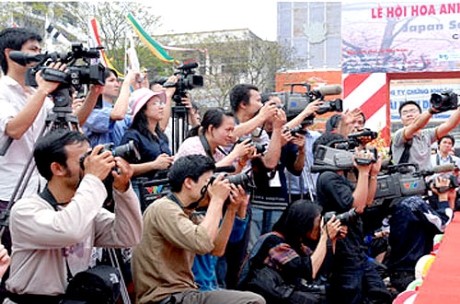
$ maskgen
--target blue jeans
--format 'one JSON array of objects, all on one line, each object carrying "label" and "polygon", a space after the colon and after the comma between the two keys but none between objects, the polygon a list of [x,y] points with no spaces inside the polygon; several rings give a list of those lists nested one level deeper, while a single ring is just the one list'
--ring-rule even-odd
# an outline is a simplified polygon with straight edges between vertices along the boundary
[{"label": "blue jeans", "polygon": [[262,209],[252,206],[252,216],[250,224],[250,236],[248,248],[248,253],[256,242],[259,237],[264,234],[272,231],[273,226],[278,220],[280,218],[283,211],[277,210],[270,210]]}]

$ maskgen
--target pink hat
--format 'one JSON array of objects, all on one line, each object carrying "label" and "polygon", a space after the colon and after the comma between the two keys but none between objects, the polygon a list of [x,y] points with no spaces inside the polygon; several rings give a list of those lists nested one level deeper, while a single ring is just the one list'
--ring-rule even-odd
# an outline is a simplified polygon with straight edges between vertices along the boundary
[{"label": "pink hat", "polygon": [[132,115],[133,119],[142,108],[152,97],[157,96],[160,98],[161,102],[165,103],[166,101],[166,96],[164,91],[153,91],[149,89],[145,88],[140,88],[132,93],[130,98],[132,102]]}]

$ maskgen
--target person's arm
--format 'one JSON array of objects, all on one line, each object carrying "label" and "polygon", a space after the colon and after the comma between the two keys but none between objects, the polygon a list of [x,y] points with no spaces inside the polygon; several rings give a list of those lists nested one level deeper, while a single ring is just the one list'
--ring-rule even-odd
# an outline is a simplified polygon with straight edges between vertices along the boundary
[{"label": "person's arm", "polygon": [[130,164],[133,169],[133,176],[138,176],[152,171],[159,170],[164,170],[170,167],[174,159],[174,157],[169,155],[165,153],[161,154],[153,161],[146,162],[138,164]]},{"label": "person's arm", "polygon": [[293,143],[296,144],[297,148],[297,152],[295,160],[293,166],[293,171],[295,171],[290,173],[298,173],[298,175],[300,175],[303,169],[305,162],[305,136],[303,135],[296,135],[293,140]]},{"label": "person's arm", "polygon": [[278,164],[281,155],[282,139],[282,130],[284,125],[286,121],[286,117],[284,111],[278,111],[278,113],[275,117],[273,123],[273,128],[272,135],[270,139],[266,154],[262,156],[262,160],[264,164],[267,169],[271,170],[275,169]]},{"label": "person's arm", "polygon": [[320,238],[315,250],[311,255],[310,260],[311,258],[312,270],[312,278],[315,279],[317,274],[323,263],[327,253],[327,242],[329,237],[334,245],[335,243],[336,237],[340,229],[341,224],[339,220],[337,220],[334,215],[328,222],[324,224],[321,220],[321,231]]},{"label": "person's arm", "polygon": [[290,129],[294,128],[298,126],[309,116],[315,113],[323,102],[324,101],[318,100],[314,100],[316,101],[311,102],[306,106],[302,112],[298,114],[295,118],[286,123],[286,126]]},{"label": "person's arm", "polygon": [[[159,124],[160,129],[164,132],[165,131],[168,125],[169,120],[171,116],[172,100],[172,98],[176,90],[176,87],[172,86],[174,87],[169,87],[165,89],[166,99],[166,103],[163,109],[163,116]],[[177,83],[178,77],[173,75],[169,77],[166,83],[174,84]]]},{"label": "person's arm", "polygon": [[416,120],[415,120],[409,125],[403,128],[403,141],[406,142],[412,139],[415,133],[417,132],[426,126],[430,119],[431,119],[432,115],[430,111],[426,111],[426,112],[421,113]]},{"label": "person's arm", "polygon": [[6,248],[1,244],[0,245],[0,281],[4,274],[7,270],[10,264],[11,260]]},{"label": "person's arm", "polygon": [[133,170],[129,164],[121,158],[117,156],[116,161],[117,171],[112,171],[113,181],[113,196],[115,203],[115,215],[105,210],[99,213],[95,220],[96,224],[95,233],[96,231],[95,246],[102,247],[129,247],[137,245],[141,241],[143,223],[139,200],[131,186],[130,180],[133,174]]},{"label": "person's arm", "polygon": [[366,205],[369,206],[373,203],[375,195],[377,188],[377,176],[380,171],[382,162],[382,158],[379,154],[377,161],[371,165],[371,168],[369,174],[368,189],[368,196],[366,201]]},{"label": "person's arm", "polygon": [[243,136],[250,133],[256,129],[256,128],[261,126],[266,120],[271,119],[277,114],[278,110],[275,102],[267,102],[260,110],[257,115],[245,122],[241,122],[237,125],[235,127],[233,134],[236,138]]},{"label": "person's arm", "polygon": [[91,85],[90,88],[89,92],[81,106],[77,109],[75,113],[78,119],[80,126],[83,126],[89,116],[94,108],[97,102],[98,97],[99,97],[102,92],[103,88],[103,86],[97,85]]},{"label": "person's arm", "polygon": [[[5,128],[5,134],[10,137],[16,140],[20,139],[33,124],[45,102],[46,97],[54,91],[59,86],[59,82],[52,82],[44,80],[40,70],[35,77],[38,87],[34,94],[29,97],[27,102],[23,109],[15,116],[9,120]],[[57,63],[52,63],[49,68],[63,71],[67,68],[65,64]]]},{"label": "person's arm", "polygon": [[[358,165],[355,160],[355,166],[358,170],[358,178],[355,189],[353,193],[353,206],[357,213],[362,213],[367,205],[369,181],[369,171],[371,167],[370,165]],[[355,153],[355,158],[362,158],[364,159],[372,157],[369,153],[364,152],[366,151],[359,151]]]},{"label": "person's arm", "polygon": [[120,120],[124,119],[127,113],[129,105],[129,99],[131,92],[130,87],[136,83],[136,77],[140,74],[130,69],[126,75],[126,77],[123,82],[120,91],[118,98],[114,104],[110,114],[110,119],[114,121]]},{"label": "person's arm", "polygon": [[457,110],[452,113],[448,120],[447,120],[441,124],[436,128],[436,139],[439,139],[446,135],[459,124],[460,120],[460,106]]},{"label": "person's arm", "polygon": [[223,179],[223,175],[221,173],[208,188],[208,193],[210,197],[209,205],[205,216],[203,220],[199,225],[205,229],[213,243],[216,239],[219,228],[219,224],[222,217],[222,208],[225,201],[229,195],[230,191],[230,184],[227,180]]},{"label": "person's arm", "polygon": [[246,194],[241,186],[236,187],[235,185],[231,184],[230,200],[230,204],[228,205],[222,222],[217,236],[214,242],[214,248],[211,252],[212,255],[217,256],[223,256],[225,252],[226,246],[232,232],[235,219],[237,213],[240,206],[246,198]]}]

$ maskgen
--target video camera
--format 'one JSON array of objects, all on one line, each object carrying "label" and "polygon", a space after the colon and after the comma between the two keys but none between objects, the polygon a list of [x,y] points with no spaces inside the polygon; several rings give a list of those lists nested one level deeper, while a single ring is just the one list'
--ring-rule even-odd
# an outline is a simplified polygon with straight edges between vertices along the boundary
[{"label": "video camera", "polygon": [[369,159],[367,158],[354,158],[354,148],[358,146],[356,141],[352,139],[335,141],[334,141],[329,144],[335,148],[329,146],[319,145],[315,154],[315,162],[311,169],[312,173],[327,171],[331,171],[350,170],[354,168],[354,161],[360,165],[368,165],[377,161],[378,157],[378,151],[374,148],[366,150],[371,153],[373,157]]},{"label": "video camera", "polygon": [[[299,114],[309,103],[316,100],[322,100],[324,102],[315,113],[319,115],[329,112],[343,112],[343,103],[341,99],[337,99],[328,101],[324,101],[324,96],[331,95],[339,95],[342,91],[341,87],[337,85],[328,85],[321,87],[316,90],[311,90],[311,85],[304,83],[295,83],[290,85],[291,87],[290,92],[281,93],[280,98],[284,100],[286,115],[289,119],[293,118]],[[306,88],[306,93],[295,93],[293,88],[297,86],[302,86]],[[306,118],[311,121],[314,117],[314,116]]]},{"label": "video camera", "polygon": [[[105,79],[104,74],[105,68],[101,63],[91,64],[91,59],[95,59],[99,58],[99,48],[84,49],[82,43],[72,43],[71,51],[66,54],[60,54],[56,52],[36,55],[32,55],[17,51],[11,51],[10,58],[14,61],[25,66],[29,63],[34,62],[38,62],[36,66],[29,69],[26,78],[26,84],[30,86],[36,87],[35,74],[40,70],[42,76],[45,80],[74,86],[78,89],[83,84],[94,84],[105,85]],[[47,63],[56,61],[62,62],[67,65],[67,71],[61,71],[53,69],[47,67]]]},{"label": "video camera", "polygon": [[183,64],[177,67],[178,71],[173,74],[180,76],[176,83],[165,82],[162,87],[176,87],[175,93],[172,98],[175,102],[177,106],[182,106],[182,98],[187,96],[186,95],[187,90],[191,90],[197,87],[203,87],[204,83],[203,76],[195,74],[195,70],[194,69],[198,67],[198,63],[192,62],[193,63]]},{"label": "video camera", "polygon": [[449,90],[450,91],[446,91],[439,94],[434,93],[431,95],[430,102],[432,106],[432,108],[436,110],[438,113],[457,109],[458,105],[458,95]]},{"label": "video camera", "polygon": [[[425,177],[438,173],[453,171],[455,168],[455,164],[448,164],[434,167],[432,170],[421,170],[420,172],[418,165],[414,164],[397,164],[399,165],[389,166],[387,170],[387,174],[377,176],[377,188],[375,196],[375,200],[381,198],[388,199],[418,195],[424,195],[429,189],[430,184],[426,182]],[[450,189],[458,187],[457,181],[454,176],[450,176],[450,184],[447,189],[437,189],[441,192],[444,192]]]},{"label": "video camera", "polygon": [[368,128],[364,128],[362,131],[349,134],[348,137],[349,141],[353,142],[353,144],[352,145],[356,147],[365,144],[365,142],[376,139],[378,135],[378,133]]}]

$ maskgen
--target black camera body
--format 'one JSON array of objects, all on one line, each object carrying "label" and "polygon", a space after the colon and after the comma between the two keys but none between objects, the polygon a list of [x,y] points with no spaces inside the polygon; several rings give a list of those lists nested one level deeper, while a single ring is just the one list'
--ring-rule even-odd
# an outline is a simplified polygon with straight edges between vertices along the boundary
[{"label": "black camera body", "polygon": [[[135,143],[131,139],[127,144],[116,146],[112,143],[108,143],[103,145],[103,149],[100,150],[99,154],[100,154],[106,151],[110,151],[114,157],[120,157],[124,159],[130,163],[134,163],[140,161],[141,157],[137,147],[136,147]],[[92,152],[88,152],[87,154],[80,159],[80,165],[83,170],[84,168],[84,159]]]},{"label": "black camera body", "polygon": [[167,82],[162,85],[165,87],[175,87],[176,89],[174,94],[172,98],[176,104],[176,106],[182,106],[182,98],[186,97],[187,91],[199,87],[203,87],[204,83],[203,76],[197,75],[194,69],[198,67],[198,63],[194,62],[193,63],[183,64],[176,68],[179,70],[173,74],[179,75],[179,80],[175,83],[171,83]]},{"label": "black camera body", "polygon": [[301,127],[303,126],[298,126],[294,128],[292,128],[289,130],[292,136],[301,135],[306,135],[307,133],[308,132]]},{"label": "black camera body", "polygon": [[[230,175],[227,173],[225,173],[224,178],[225,179],[236,186],[241,185],[243,189],[247,192],[248,192],[255,187],[253,179],[247,174],[245,173],[234,174]],[[211,176],[210,183],[211,183],[221,174],[223,173],[220,172],[216,172]]]},{"label": "black camera body", "polygon": [[353,208],[343,213],[339,214],[338,214],[334,211],[326,212],[324,215],[324,224],[326,224],[335,214],[336,219],[338,219],[341,223],[341,225],[348,225],[354,223],[358,217],[358,215],[355,210],[354,208]]},{"label": "black camera body", "polygon": [[[104,78],[105,67],[100,63],[92,64],[90,60],[99,58],[99,48],[85,49],[81,43],[73,43],[72,46],[71,51],[66,54],[52,53],[46,54],[41,57],[43,59],[34,67],[29,69],[26,78],[26,84],[35,87],[37,86],[35,79],[36,72],[40,71],[43,78],[48,81],[57,82],[67,86],[74,86],[77,90],[84,84],[92,84],[105,85],[105,76]],[[66,71],[62,71],[48,68],[46,64],[50,61],[59,61],[66,64],[68,66]]]},{"label": "black camera body", "polygon": [[435,93],[431,95],[430,101],[432,108],[436,110],[438,112],[443,112],[457,109],[458,105],[458,95],[449,90],[438,94]]}]

